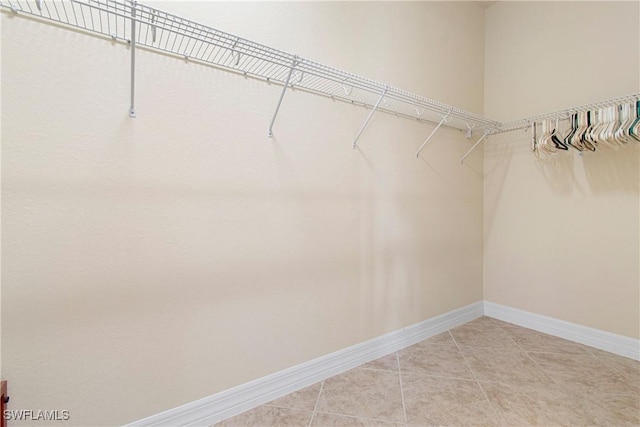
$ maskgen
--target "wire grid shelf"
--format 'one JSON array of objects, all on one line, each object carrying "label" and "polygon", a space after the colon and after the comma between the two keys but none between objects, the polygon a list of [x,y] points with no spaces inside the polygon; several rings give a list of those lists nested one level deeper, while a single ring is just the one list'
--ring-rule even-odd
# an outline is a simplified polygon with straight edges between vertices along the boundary
[{"label": "wire grid shelf", "polygon": [[475,114],[419,95],[334,68],[239,37],[145,5],[128,1],[108,0],[0,0],[0,6],[10,9],[15,13],[21,13],[52,21],[127,42],[131,42],[131,19],[136,21],[135,38],[136,45],[176,55],[284,85],[291,71],[289,87],[306,90],[335,99],[369,107],[379,104],[377,110],[412,119],[438,123],[447,115],[445,126],[466,130],[498,129],[499,123]]},{"label": "wire grid shelf", "polygon": [[407,118],[436,123],[463,130],[473,129],[491,134],[495,134],[527,128],[533,123],[548,119],[567,120],[573,113],[640,100],[640,93],[504,123],[498,122],[464,110],[394,87],[305,59],[177,16],[136,2],[112,0],[0,0],[0,6],[19,14],[25,14],[110,37],[115,40],[131,42],[131,21],[135,21],[135,41],[137,45],[175,55],[283,85],[289,80],[289,87],[301,89],[335,99],[367,107],[377,106],[377,110]]},{"label": "wire grid shelf", "polygon": [[587,104],[553,112],[530,117],[500,124],[494,133],[501,133],[524,129],[531,127],[533,123],[539,123],[546,119],[559,120],[569,120],[572,115],[579,112],[592,111],[603,108],[629,103],[636,103],[640,98],[640,93],[615,98],[603,101]]}]

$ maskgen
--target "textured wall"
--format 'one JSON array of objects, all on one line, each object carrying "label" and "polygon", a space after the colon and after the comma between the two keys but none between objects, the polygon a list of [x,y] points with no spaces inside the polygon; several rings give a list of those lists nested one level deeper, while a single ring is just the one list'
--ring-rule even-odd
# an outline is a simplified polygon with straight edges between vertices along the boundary
[{"label": "textured wall", "polygon": [[[271,141],[265,133],[281,88],[166,56],[141,51],[138,56],[137,119],[128,118],[129,53],[126,47],[108,40],[2,13],[2,372],[10,382],[13,409],[70,409],[70,425],[111,425],[132,421],[214,393],[482,299],[482,151],[475,151],[462,167],[457,161],[472,143],[455,130],[440,130],[418,161],[413,154],[433,126],[376,114],[353,152],[350,143],[368,111],[294,90],[286,95]],[[157,4],[172,11],[237,34],[476,111],[482,110],[484,11],[479,5],[463,3],[234,3],[200,2]]]},{"label": "textured wall", "polygon": [[[513,132],[490,139],[485,146],[484,165],[484,294],[486,300],[634,338],[640,337],[640,238],[639,221],[640,153],[638,144],[615,150],[601,150],[580,155],[574,150],[537,161],[529,149],[531,133]],[[509,120],[634,93],[640,92],[640,3],[615,2],[499,2],[486,13],[485,114],[500,120]]]}]

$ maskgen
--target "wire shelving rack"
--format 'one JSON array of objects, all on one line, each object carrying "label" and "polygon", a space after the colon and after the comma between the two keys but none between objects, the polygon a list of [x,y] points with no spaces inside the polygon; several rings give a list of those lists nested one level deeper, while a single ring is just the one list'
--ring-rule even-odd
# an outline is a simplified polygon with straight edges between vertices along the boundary
[{"label": "wire shelving rack", "polygon": [[379,111],[414,120],[436,123],[436,127],[416,152],[416,157],[441,126],[464,130],[469,138],[474,131],[483,134],[465,155],[463,159],[483,140],[490,135],[526,128],[535,122],[550,118],[567,119],[572,113],[623,102],[631,102],[640,99],[640,93],[610,100],[505,123],[488,119],[480,115],[413,93],[331,67],[224,32],[130,0],[0,0],[0,8],[44,20],[54,22],[129,43],[131,50],[131,97],[130,116],[135,118],[135,51],[137,46],[174,55],[282,85],[282,91],[269,128],[269,137],[287,88],[300,89],[334,99],[370,108],[369,114],[353,141],[353,149],[374,112]]}]

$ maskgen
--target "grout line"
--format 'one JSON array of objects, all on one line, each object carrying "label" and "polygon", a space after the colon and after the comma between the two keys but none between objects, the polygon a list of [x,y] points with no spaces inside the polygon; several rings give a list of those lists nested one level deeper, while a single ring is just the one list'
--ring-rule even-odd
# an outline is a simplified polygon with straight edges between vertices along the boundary
[{"label": "grout line", "polygon": [[447,334],[448,332],[455,345],[460,353],[462,353],[461,349],[451,332],[449,329],[447,332]]},{"label": "grout line", "polygon": [[638,362],[638,361],[621,355],[604,350],[599,349],[583,344],[587,349],[588,352],[598,359],[603,360],[614,358],[621,358],[630,360]]},{"label": "grout line", "polygon": [[507,331],[515,329],[519,329],[538,334],[555,339],[563,341],[583,347],[584,353],[569,353],[565,352],[525,350],[522,347],[522,350],[528,353],[537,353],[558,354],[567,355],[565,354],[576,355],[589,355],[601,360],[605,357],[609,357],[597,354],[594,350],[602,351],[612,356],[621,357],[625,356],[620,356],[614,353],[607,352],[606,350],[601,350],[586,344],[584,344],[574,341],[530,328],[506,322],[501,322],[507,325],[502,327]]},{"label": "grout line", "polygon": [[[555,384],[559,386],[563,386],[568,382],[573,382],[569,381],[558,380],[554,378],[543,368],[533,359],[529,353],[525,351],[525,353],[527,356],[542,373],[547,377]],[[603,360],[592,354],[588,354],[588,356],[591,356],[608,367],[615,370],[622,375],[624,375],[623,370],[618,368],[603,361]],[[638,397],[638,395],[633,393],[629,394],[623,393],[613,393],[607,392],[603,395],[608,395],[627,396]],[[543,354],[556,354],[554,353],[532,352],[531,353]],[[564,355],[577,356],[573,354],[566,354]],[[579,356],[585,356],[584,354]]]},{"label": "grout line", "polygon": [[[619,365],[614,362],[613,358],[607,356],[603,357],[598,357],[600,356],[593,355],[596,359],[610,368],[615,370],[616,371],[624,374],[626,370],[625,368]],[[635,368],[639,371],[640,374],[640,363],[636,362],[639,365]],[[623,356],[618,356],[621,357]]]},{"label": "grout line", "polygon": [[536,368],[542,372],[546,377],[550,379],[553,383],[558,384],[558,382],[551,377],[531,356],[523,347],[512,338],[509,335],[509,339],[525,354],[528,359],[532,361]]},{"label": "grout line", "polygon": [[508,338],[525,354],[528,359],[532,361],[535,367],[545,376],[552,381],[555,385],[561,384],[556,380],[543,369],[531,356],[523,347],[510,337]]},{"label": "grout line", "polygon": [[399,357],[399,352],[396,352],[396,358],[398,366],[398,373],[400,384],[400,388],[401,398],[403,410],[405,425],[408,425],[408,420],[405,403],[403,386],[401,370],[400,362]]},{"label": "grout line", "polygon": [[501,418],[499,415],[490,399],[488,397],[480,381],[476,381],[483,394],[484,395],[486,400],[489,404],[496,418],[498,425],[503,425],[502,422]]},{"label": "grout line", "polygon": [[319,403],[320,397],[323,390],[324,384],[325,381],[323,380],[321,384],[320,388],[316,401],[312,414],[312,415],[309,421],[308,427],[311,427],[312,424],[316,414]]},{"label": "grout line", "polygon": [[[569,353],[557,353],[541,351],[527,351],[517,342],[510,336],[509,337],[514,343],[526,356],[542,374],[558,386],[562,386],[566,381],[559,380],[554,378],[548,371],[538,364],[538,363],[531,355],[531,353],[538,354],[550,354],[568,356],[573,357],[577,356],[584,357],[592,357],[608,366],[613,367],[605,362],[594,354],[590,352],[581,353],[577,354]],[[613,393],[604,393],[605,395],[609,394],[613,395],[628,396],[634,396],[633,394]],[[523,327],[522,327],[524,329],[528,329]]]},{"label": "grout line", "polygon": [[554,351],[550,351],[530,350],[526,350],[522,347],[518,346],[526,353],[547,354],[562,355],[566,356],[570,356],[575,357],[573,356],[588,357],[595,358],[599,360],[596,356],[589,352],[577,353],[560,352]]},{"label": "grout line", "polygon": [[632,393],[626,394],[628,393],[618,393],[606,392],[601,394],[603,395],[601,396],[615,396],[632,397],[636,399],[637,400],[639,400],[640,398],[638,394]]},{"label": "grout line", "polygon": [[472,374],[476,384],[477,384],[480,389],[493,412],[497,423],[501,425],[501,418],[492,403],[489,399],[485,391],[472,368],[464,353],[461,349],[454,337],[449,330],[448,331],[455,344],[459,351],[462,356],[465,363]]},{"label": "grout line", "polygon": [[634,393],[626,394],[628,393],[618,393],[606,392],[601,394],[604,396],[618,396],[629,397],[633,397],[637,400],[640,399],[639,395]]},{"label": "grout line", "polygon": [[372,418],[364,416],[352,415],[346,414],[327,411],[318,411],[318,413],[323,414],[334,415],[342,417],[357,419],[364,420],[381,422],[387,424],[399,424],[399,422],[386,420],[382,419]]},{"label": "grout line", "polygon": [[362,366],[354,368],[352,369],[361,369],[374,371],[385,372],[398,372],[397,370],[387,369],[373,368],[361,367]]},{"label": "grout line", "polygon": [[434,378],[445,379],[449,380],[464,381],[474,382],[477,380],[473,378],[465,378],[441,375],[425,374],[413,373],[409,372],[404,374],[411,377],[419,377],[424,378],[422,377]]}]

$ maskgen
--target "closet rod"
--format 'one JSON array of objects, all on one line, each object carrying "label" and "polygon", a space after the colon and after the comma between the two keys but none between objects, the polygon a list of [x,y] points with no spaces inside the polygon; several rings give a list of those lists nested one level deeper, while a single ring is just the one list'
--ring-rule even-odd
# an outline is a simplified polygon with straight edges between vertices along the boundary
[{"label": "closet rod", "polygon": [[568,120],[572,114],[579,112],[592,111],[600,108],[624,104],[625,103],[634,103],[640,100],[640,93],[628,95],[606,100],[569,108],[553,112],[530,117],[500,124],[494,131],[489,133],[498,134],[523,129],[527,129],[531,127],[533,123],[539,123],[544,120],[549,119],[553,119]]},{"label": "closet rod", "polygon": [[[297,56],[177,16],[142,4],[124,0],[0,0],[0,5],[18,14],[26,14],[111,37],[112,39],[126,42],[135,38],[136,46],[168,53],[283,85]],[[388,87],[384,100],[377,109],[397,116],[438,124],[443,114],[448,114],[453,120],[442,125],[467,131],[471,126],[474,130],[495,129],[499,123],[476,114],[394,87],[299,57],[295,70],[298,74],[291,77],[290,88],[300,89],[357,105],[373,107],[379,99],[380,94]],[[131,37],[131,22],[136,22],[134,38]]]}]

